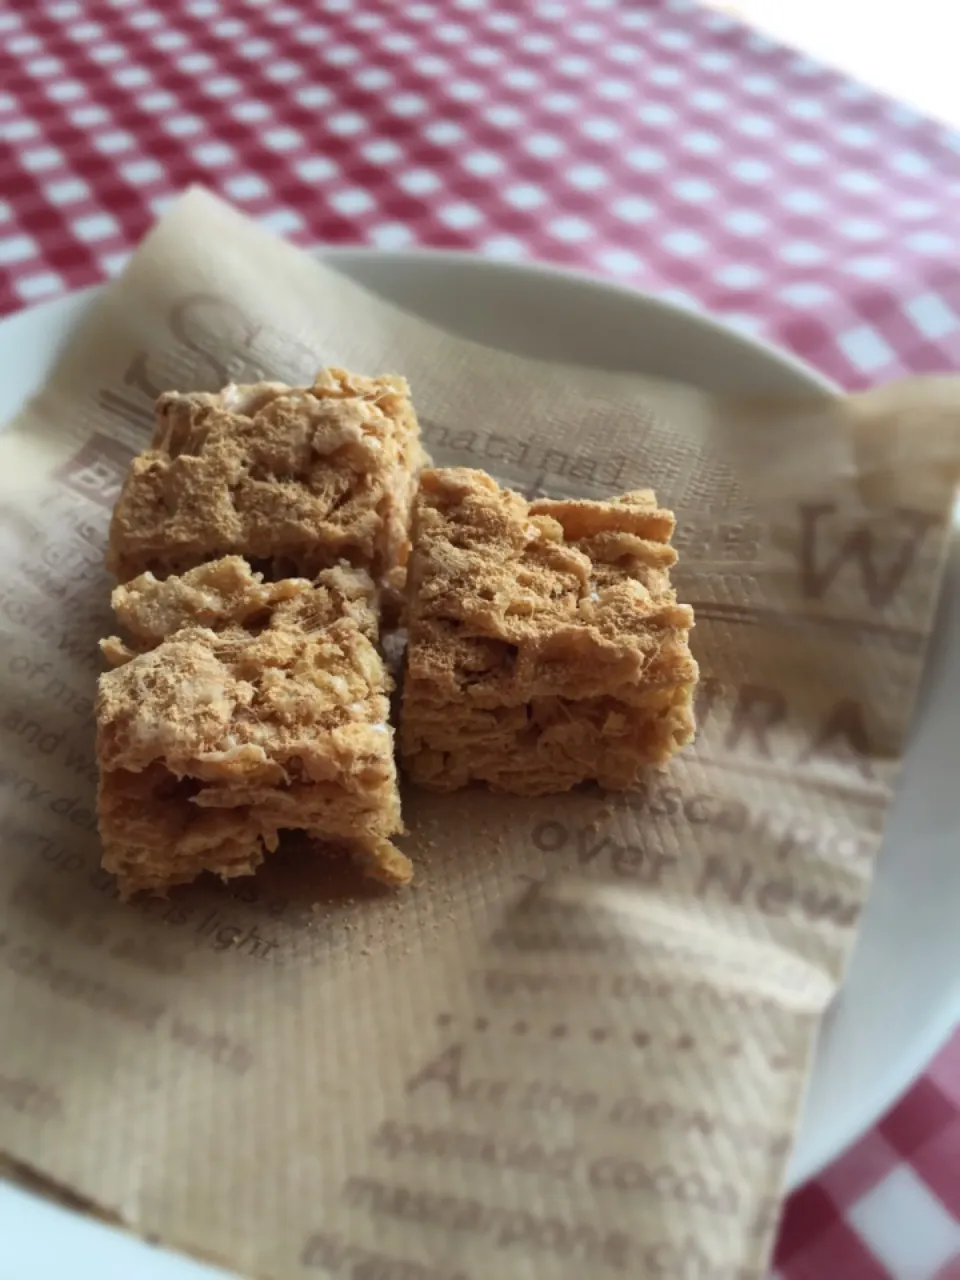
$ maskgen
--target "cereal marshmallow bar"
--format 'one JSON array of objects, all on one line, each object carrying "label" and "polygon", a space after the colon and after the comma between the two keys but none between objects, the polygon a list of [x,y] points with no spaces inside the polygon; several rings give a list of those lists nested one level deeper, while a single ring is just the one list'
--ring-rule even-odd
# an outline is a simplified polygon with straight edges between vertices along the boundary
[{"label": "cereal marshmallow bar", "polygon": [[409,776],[425,786],[448,791],[478,781],[500,791],[533,795],[563,791],[590,779],[611,790],[630,787],[644,766],[665,762],[693,737],[692,693],[699,673],[688,644],[693,611],[677,601],[668,573],[677,556],[669,544],[674,525],[672,513],[659,508],[651,491],[632,492],[607,501],[526,500],[478,470],[425,470],[416,507],[408,586],[408,647],[400,725],[401,759]]},{"label": "cereal marshmallow bar", "polygon": [[379,585],[396,583],[407,560],[409,515],[422,458],[418,425],[406,381],[398,377],[363,377],[335,368],[322,371],[310,388],[269,382],[229,387],[215,394],[170,392],[159,396],[152,447],[134,459],[112,517],[107,565],[121,583],[148,571],[163,579],[224,555],[240,554],[271,578],[308,577],[343,560],[370,573]]},{"label": "cereal marshmallow bar", "polygon": [[411,879],[411,863],[390,842],[402,829],[389,711],[390,680],[376,647],[375,587],[368,573],[345,564],[322,571],[314,582],[293,578],[266,584],[240,557],[230,556],[160,581],[149,571],[114,591],[114,609],[129,638],[105,640],[102,647],[114,669],[101,676],[96,706],[100,773],[99,810],[104,866],[117,875],[122,892],[163,891],[209,870],[224,878],[249,874],[277,844],[281,830],[296,829],[350,851],[374,877],[395,885]]}]

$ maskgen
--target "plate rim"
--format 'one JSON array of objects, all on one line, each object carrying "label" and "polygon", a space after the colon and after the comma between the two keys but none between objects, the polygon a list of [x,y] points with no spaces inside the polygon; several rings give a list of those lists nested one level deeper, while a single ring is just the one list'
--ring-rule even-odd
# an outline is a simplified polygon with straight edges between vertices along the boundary
[{"label": "plate rim", "polygon": [[544,279],[559,279],[568,285],[610,295],[633,305],[639,303],[667,313],[745,351],[762,355],[796,378],[797,382],[813,392],[835,396],[844,394],[840,384],[788,349],[765,337],[745,333],[705,309],[595,274],[585,269],[538,260],[493,258],[465,250],[424,246],[398,250],[381,250],[360,244],[313,245],[305,251],[333,265],[351,260],[388,260],[416,265],[419,261],[442,265],[449,263],[465,269],[505,275],[523,275]]}]

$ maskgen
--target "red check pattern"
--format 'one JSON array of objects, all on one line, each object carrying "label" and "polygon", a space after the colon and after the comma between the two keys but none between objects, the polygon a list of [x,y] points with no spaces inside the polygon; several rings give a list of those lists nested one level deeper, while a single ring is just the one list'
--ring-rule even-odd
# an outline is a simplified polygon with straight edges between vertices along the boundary
[{"label": "red check pattern", "polygon": [[[0,315],[101,279],[115,270],[176,191],[199,180],[298,242],[363,242],[384,248],[426,245],[466,248],[497,257],[544,259],[605,275],[724,316],[729,323],[780,342],[850,388],[900,373],[958,368],[960,358],[960,136],[689,0],[437,0],[397,5],[391,0],[10,0],[0,11]],[[960,1280],[960,1038],[887,1118],[787,1206],[775,1263],[780,1280]]]}]

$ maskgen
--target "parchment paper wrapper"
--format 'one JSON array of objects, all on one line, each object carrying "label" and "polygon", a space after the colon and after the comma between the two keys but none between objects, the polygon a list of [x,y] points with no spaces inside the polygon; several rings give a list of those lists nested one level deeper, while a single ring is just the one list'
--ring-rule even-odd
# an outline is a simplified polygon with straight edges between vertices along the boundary
[{"label": "parchment paper wrapper", "polygon": [[[585,1276],[758,1278],[767,1267],[784,1172],[820,1017],[838,987],[866,895],[922,663],[949,525],[960,395],[954,382],[906,384],[864,397],[779,405],[720,402],[690,387],[527,361],[454,339],[394,310],[199,192],[175,205],[67,345],[49,381],[0,442],[4,578],[0,594],[0,1148],[10,1160],[149,1236],[259,1277],[352,1277],[356,1280],[581,1280]],[[108,514],[130,454],[147,440],[156,393],[269,377],[304,382],[324,363],[408,375],[434,459],[483,467],[524,490],[595,497],[649,484],[678,515],[678,593],[696,608],[695,652],[703,668],[698,744],[633,793],[606,797],[593,789],[531,802],[474,792],[439,798],[409,790],[404,803],[418,883],[408,895],[381,892],[302,844],[276,855],[254,880],[199,886],[124,907],[97,863],[91,706],[100,636],[113,630],[101,562]]]}]

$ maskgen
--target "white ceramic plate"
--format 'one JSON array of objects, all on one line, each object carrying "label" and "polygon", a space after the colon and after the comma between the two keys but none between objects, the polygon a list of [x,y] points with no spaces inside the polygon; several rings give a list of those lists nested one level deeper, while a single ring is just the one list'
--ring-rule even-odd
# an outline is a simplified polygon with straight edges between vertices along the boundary
[{"label": "white ceramic plate", "polygon": [[[960,692],[960,559],[953,556],[906,766],[881,857],[877,881],[845,987],[823,1035],[790,1174],[791,1187],[815,1173],[877,1119],[915,1077],[960,1020],[960,851],[960,804],[956,798],[955,764],[960,755],[960,717],[951,710]],[[353,249],[329,254],[332,265],[411,311],[479,342],[538,357],[676,377],[713,389],[767,391],[810,396],[830,395],[833,388],[813,371],[783,353],[748,340],[703,317],[664,304],[652,298],[549,269],[504,265],[452,254],[385,254]],[[71,1280],[199,1280],[217,1273],[70,1214],[0,1182],[0,1280],[63,1280],[63,1262],[69,1258]],[[97,291],[88,291],[15,316],[0,325],[0,423],[39,385]]]}]

